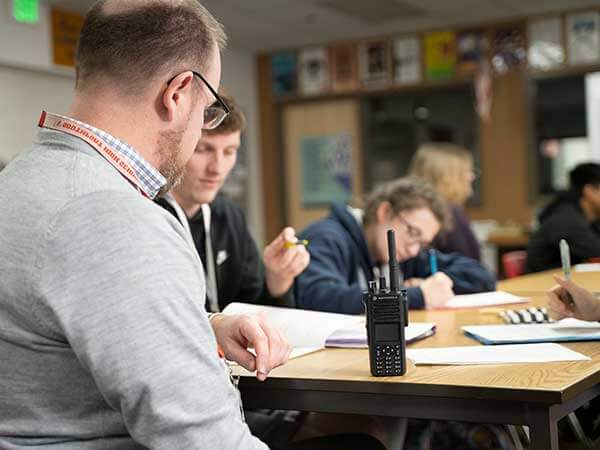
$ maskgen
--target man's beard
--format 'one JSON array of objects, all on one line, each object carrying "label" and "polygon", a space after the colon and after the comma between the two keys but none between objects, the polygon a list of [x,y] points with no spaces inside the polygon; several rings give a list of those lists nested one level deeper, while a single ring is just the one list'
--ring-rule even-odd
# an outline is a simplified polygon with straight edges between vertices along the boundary
[{"label": "man's beard", "polygon": [[160,190],[159,195],[163,195],[180,182],[183,176],[185,168],[185,163],[180,163],[180,156],[182,152],[181,144],[184,132],[184,130],[178,130],[176,131],[165,131],[160,133],[158,139],[158,150],[162,163],[158,169],[161,174],[166,178],[166,184]]}]

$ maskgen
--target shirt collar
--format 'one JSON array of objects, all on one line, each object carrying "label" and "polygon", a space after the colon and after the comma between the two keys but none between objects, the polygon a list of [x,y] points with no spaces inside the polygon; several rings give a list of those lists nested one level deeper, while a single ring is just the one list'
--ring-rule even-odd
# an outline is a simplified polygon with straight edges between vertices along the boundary
[{"label": "shirt collar", "polygon": [[150,198],[154,198],[166,183],[166,178],[137,152],[133,147],[102,130],[80,121],[64,116],[59,116],[65,119],[72,121],[94,133],[97,137],[101,139],[121,156],[126,159],[137,176],[143,190],[147,193]]}]

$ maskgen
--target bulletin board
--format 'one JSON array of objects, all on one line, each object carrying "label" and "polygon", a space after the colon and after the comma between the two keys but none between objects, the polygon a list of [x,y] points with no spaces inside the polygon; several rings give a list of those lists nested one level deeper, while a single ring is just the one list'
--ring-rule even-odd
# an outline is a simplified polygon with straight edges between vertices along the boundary
[{"label": "bulletin board", "polygon": [[[283,107],[284,146],[284,176],[286,222],[300,230],[312,222],[328,214],[330,201],[359,198],[362,194],[363,183],[362,170],[362,143],[360,133],[360,101],[353,99],[326,100],[301,104],[291,104]],[[317,188],[314,183],[321,183]]]}]

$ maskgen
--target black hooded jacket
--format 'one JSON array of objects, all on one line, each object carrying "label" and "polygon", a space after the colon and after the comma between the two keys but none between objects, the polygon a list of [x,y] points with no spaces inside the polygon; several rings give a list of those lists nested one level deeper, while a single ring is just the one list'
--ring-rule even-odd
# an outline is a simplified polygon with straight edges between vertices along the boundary
[{"label": "black hooded jacket", "polygon": [[561,263],[559,247],[559,240],[564,239],[568,242],[571,253],[571,260],[573,264],[581,263],[591,258],[600,257],[600,229],[598,225],[588,222],[579,204],[578,198],[573,192],[561,192],[539,214],[540,227],[530,238],[527,248],[527,272],[535,272],[560,267]]}]

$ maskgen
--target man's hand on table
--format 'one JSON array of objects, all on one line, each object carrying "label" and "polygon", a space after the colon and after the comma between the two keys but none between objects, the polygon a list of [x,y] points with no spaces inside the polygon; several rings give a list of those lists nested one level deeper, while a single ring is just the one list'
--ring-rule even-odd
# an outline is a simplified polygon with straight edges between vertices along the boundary
[{"label": "man's hand on table", "polygon": [[[217,341],[227,359],[236,362],[246,369],[252,372],[257,371],[257,377],[261,382],[266,379],[271,370],[287,362],[292,349],[285,338],[277,328],[272,325],[264,315],[233,315],[215,314],[210,319]],[[256,356],[247,349],[254,348]]]}]

